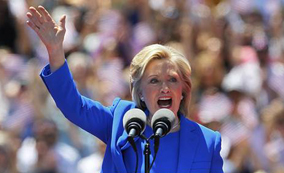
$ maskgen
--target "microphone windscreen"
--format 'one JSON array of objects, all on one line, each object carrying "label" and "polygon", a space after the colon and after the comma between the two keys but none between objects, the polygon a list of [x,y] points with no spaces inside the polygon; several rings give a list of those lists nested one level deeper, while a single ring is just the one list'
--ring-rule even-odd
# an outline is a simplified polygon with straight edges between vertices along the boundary
[{"label": "microphone windscreen", "polygon": [[174,113],[170,110],[165,108],[161,108],[163,109],[160,109],[154,113],[154,114],[151,121],[151,127],[154,128],[153,125],[154,127],[154,122],[159,119],[162,118],[166,118],[170,121],[172,128],[175,121],[175,117],[176,118]]},{"label": "microphone windscreen", "polygon": [[134,119],[139,119],[143,122],[144,126],[144,129],[141,131],[144,131],[146,126],[145,123],[146,125],[146,117],[145,113],[141,110],[137,108],[133,108],[133,109],[128,110],[125,114],[123,118],[123,125],[124,129],[127,127],[125,127],[130,120],[136,118]]}]

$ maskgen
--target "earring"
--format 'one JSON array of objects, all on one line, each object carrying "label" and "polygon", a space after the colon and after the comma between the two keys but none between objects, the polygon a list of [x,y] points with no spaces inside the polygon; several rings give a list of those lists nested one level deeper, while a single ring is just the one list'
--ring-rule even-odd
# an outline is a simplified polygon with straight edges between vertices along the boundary
[{"label": "earring", "polygon": [[144,102],[144,97],[139,98],[142,99],[140,100]]},{"label": "earring", "polygon": [[182,101],[184,97],[184,96],[182,94],[181,99]]}]

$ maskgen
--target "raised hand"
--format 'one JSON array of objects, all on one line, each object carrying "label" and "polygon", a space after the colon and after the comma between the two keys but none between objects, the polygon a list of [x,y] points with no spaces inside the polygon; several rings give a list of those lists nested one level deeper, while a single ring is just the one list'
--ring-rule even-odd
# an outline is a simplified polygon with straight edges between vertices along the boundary
[{"label": "raised hand", "polygon": [[63,44],[64,36],[66,31],[65,24],[66,22],[66,18],[65,14],[60,20],[59,24],[56,24],[55,22],[45,8],[41,6],[40,5],[37,9],[33,7],[30,7],[28,12],[27,13],[28,20],[27,23],[37,34],[46,47],[49,54],[49,60],[52,70],[53,71],[57,69],[65,62]]}]

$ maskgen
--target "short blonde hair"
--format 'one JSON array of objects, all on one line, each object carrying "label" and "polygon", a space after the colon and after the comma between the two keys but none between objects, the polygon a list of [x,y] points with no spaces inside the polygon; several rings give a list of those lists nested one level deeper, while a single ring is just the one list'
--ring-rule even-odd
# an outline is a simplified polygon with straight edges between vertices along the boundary
[{"label": "short blonde hair", "polygon": [[180,76],[183,83],[183,88],[182,95],[183,93],[183,98],[180,105],[179,112],[186,116],[188,116],[190,100],[191,96],[191,82],[190,78],[191,74],[191,68],[189,63],[185,56],[173,48],[171,47],[158,44],[154,44],[145,47],[134,57],[131,63],[130,68],[130,88],[132,96],[133,101],[137,104],[138,108],[144,109],[145,111],[146,107],[145,103],[140,100],[141,84],[141,80],[145,70],[147,66],[152,60],[161,59],[166,59],[171,61],[177,66],[178,72]]}]

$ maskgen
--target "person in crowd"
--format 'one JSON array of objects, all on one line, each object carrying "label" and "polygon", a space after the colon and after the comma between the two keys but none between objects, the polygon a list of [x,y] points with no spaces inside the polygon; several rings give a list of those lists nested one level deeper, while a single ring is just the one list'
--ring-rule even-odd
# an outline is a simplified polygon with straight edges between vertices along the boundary
[{"label": "person in crowd", "polygon": [[261,119],[263,123],[258,126],[255,130],[252,135],[253,136],[250,140],[252,150],[255,154],[258,162],[258,168],[264,170],[267,172],[275,173],[279,173],[284,171],[284,142],[284,110],[283,101],[279,98],[278,98],[271,101],[270,104],[265,107],[261,111]]},{"label": "person in crowd", "polygon": [[[123,127],[123,118],[126,112],[133,108],[137,108],[143,111],[147,117],[147,125],[143,135],[149,138],[153,133],[151,126],[151,120],[155,112],[163,108],[168,109],[174,113],[175,117],[175,122],[169,134],[160,139],[159,151],[151,170],[152,173],[163,172],[163,173],[186,172],[222,173],[223,160],[220,155],[221,145],[221,138],[220,134],[186,118],[188,117],[191,88],[191,68],[189,63],[185,57],[178,51],[170,47],[158,44],[155,44],[144,47],[132,60],[130,67],[130,87],[133,101],[128,101],[116,98],[111,106],[106,106],[97,101],[94,101],[80,94],[77,89],[65,58],[63,46],[64,37],[66,30],[65,25],[67,16],[63,16],[57,24],[43,6],[36,8],[31,6],[27,15],[28,19],[27,23],[37,34],[47,49],[49,56],[49,64],[45,66],[40,75],[48,90],[65,117],[78,126],[97,137],[106,144],[106,148],[102,166],[101,172],[116,173],[135,172],[137,167],[140,173],[146,171],[143,150],[146,142],[145,139],[136,137],[134,140],[137,147],[138,155],[138,168],[136,165],[135,152],[130,146],[127,139],[128,136]],[[152,152],[153,150],[153,140],[149,140]],[[152,162],[154,157],[151,153],[150,159]]]},{"label": "person in crowd", "polygon": [[97,151],[96,151],[90,155],[79,160],[78,163],[77,169],[79,173],[100,173],[101,171],[101,167],[105,151],[106,147],[105,143],[99,140],[96,140],[97,144],[96,147]]},{"label": "person in crowd", "polygon": [[20,173],[78,173],[76,165],[80,158],[79,152],[71,146],[58,140],[59,136],[58,128],[54,121],[46,119],[37,119],[34,123],[32,127],[32,131],[33,135],[24,139],[17,153],[17,166]]}]

